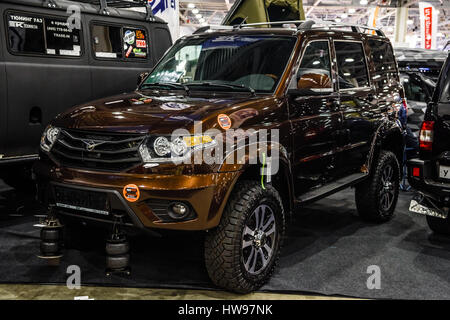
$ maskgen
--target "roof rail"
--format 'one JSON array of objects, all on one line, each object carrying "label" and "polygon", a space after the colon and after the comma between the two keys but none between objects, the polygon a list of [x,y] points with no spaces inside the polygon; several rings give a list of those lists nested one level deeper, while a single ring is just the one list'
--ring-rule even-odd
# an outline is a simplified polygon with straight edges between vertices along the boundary
[{"label": "roof rail", "polygon": [[105,15],[109,15],[108,7],[115,8],[125,8],[142,7],[146,7],[146,21],[154,21],[156,20],[153,13],[151,6],[147,0],[77,0],[77,1],[91,4],[100,6],[100,13]]},{"label": "roof rail", "polygon": [[351,28],[353,32],[362,33],[368,30],[373,32],[382,37],[385,37],[385,35],[380,29],[373,27],[366,26],[341,23],[337,23],[333,21],[329,21],[323,20],[319,21],[309,20],[297,20],[293,21],[288,21],[266,22],[256,23],[244,24],[240,26],[234,26],[237,28],[242,28],[260,26],[267,26],[280,25],[293,24],[297,25],[297,31],[304,31],[313,29],[330,28],[337,28],[346,27]]},{"label": "roof rail", "polygon": [[201,27],[194,31],[193,34],[197,34],[206,32],[210,30],[210,31],[219,30],[217,31],[224,30],[233,30],[234,28],[233,26],[219,25],[209,25],[207,26]]}]

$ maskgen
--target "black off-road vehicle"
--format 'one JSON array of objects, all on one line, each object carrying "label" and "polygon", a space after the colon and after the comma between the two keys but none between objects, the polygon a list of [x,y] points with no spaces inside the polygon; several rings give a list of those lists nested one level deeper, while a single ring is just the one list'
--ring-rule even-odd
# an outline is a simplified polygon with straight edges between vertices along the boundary
[{"label": "black off-road vehicle", "polygon": [[409,183],[418,191],[412,200],[410,206],[410,211],[427,215],[427,221],[430,228],[435,232],[450,235],[450,220],[449,216],[450,198],[450,83],[450,62],[448,57],[446,63],[442,71],[432,100],[428,105],[426,110],[424,122],[422,124],[419,137],[420,145],[420,158],[409,160],[408,167]]}]

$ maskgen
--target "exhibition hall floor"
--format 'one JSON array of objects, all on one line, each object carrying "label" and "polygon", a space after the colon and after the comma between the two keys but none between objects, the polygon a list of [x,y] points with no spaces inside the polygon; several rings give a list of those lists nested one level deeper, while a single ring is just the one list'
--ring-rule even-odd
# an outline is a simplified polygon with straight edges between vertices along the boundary
[{"label": "exhibition hall floor", "polygon": [[[79,246],[66,250],[58,266],[53,266],[37,258],[39,251],[39,230],[32,226],[38,221],[33,215],[37,212],[31,194],[18,193],[3,184],[0,188],[0,289],[0,298],[41,298],[42,294],[50,298],[68,298],[87,295],[99,299],[145,298],[190,299],[287,299],[316,299],[322,296],[397,299],[450,299],[450,238],[435,235],[428,228],[424,217],[409,214],[407,209],[412,193],[401,193],[395,218],[388,223],[380,225],[365,223],[357,217],[352,190],[346,190],[300,210],[289,226],[278,268],[271,280],[257,294],[241,296],[219,291],[210,283],[203,263],[202,234],[181,233],[170,237],[152,238],[145,236],[131,237],[131,276],[105,276],[104,268],[105,262],[104,243],[101,236],[95,230],[87,232]],[[66,270],[69,265],[78,265],[81,270],[82,290],[68,290],[65,286],[67,275]],[[374,266],[380,267],[380,289],[369,289],[367,283]]]}]

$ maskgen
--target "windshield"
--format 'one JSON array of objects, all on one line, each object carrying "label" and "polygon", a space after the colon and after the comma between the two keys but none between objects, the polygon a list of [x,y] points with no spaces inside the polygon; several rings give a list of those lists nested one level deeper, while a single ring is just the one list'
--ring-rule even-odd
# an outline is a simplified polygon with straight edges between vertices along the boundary
[{"label": "windshield", "polygon": [[175,44],[151,73],[141,87],[169,84],[178,84],[190,90],[211,90],[244,91],[267,93],[273,92],[278,84],[293,50],[296,41],[296,37],[257,36],[246,35],[237,35],[233,36],[216,36],[186,39]]}]

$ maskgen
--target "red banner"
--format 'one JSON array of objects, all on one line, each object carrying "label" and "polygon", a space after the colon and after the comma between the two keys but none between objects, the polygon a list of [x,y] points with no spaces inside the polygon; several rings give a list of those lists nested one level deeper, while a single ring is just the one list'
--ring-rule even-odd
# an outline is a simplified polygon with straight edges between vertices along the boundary
[{"label": "red banner", "polygon": [[425,45],[425,49],[431,49],[432,47],[432,23],[433,23],[432,19],[433,11],[432,13],[433,8],[431,7],[425,7],[424,9],[423,7],[424,13],[424,37],[425,37],[424,41]]}]

